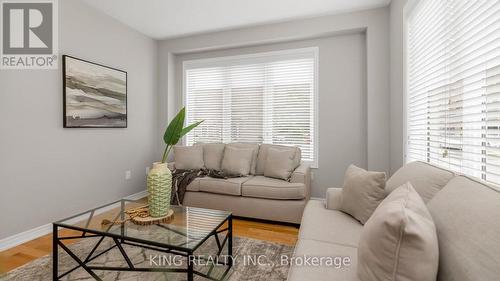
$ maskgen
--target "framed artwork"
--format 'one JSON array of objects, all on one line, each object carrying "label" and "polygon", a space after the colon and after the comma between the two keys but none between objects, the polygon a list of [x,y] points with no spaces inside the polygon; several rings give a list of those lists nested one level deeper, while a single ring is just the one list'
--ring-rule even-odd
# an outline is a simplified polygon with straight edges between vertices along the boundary
[{"label": "framed artwork", "polygon": [[127,128],[127,72],[66,55],[63,55],[63,120],[64,128]]}]

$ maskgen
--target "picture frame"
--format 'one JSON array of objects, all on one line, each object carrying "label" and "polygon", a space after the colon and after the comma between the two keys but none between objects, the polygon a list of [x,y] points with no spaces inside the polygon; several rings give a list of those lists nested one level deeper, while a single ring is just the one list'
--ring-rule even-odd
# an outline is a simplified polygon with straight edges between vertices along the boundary
[{"label": "picture frame", "polygon": [[63,55],[62,69],[63,89],[63,128],[127,128],[128,124],[127,93],[128,89],[127,84],[127,72],[122,70],[68,55]]}]

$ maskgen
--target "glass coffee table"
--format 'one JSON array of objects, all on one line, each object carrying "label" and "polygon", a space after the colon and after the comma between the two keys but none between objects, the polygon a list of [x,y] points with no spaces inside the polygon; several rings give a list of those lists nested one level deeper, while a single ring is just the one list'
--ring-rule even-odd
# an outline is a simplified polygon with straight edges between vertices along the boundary
[{"label": "glass coffee table", "polygon": [[[147,225],[138,225],[128,221],[123,222],[127,217],[124,211],[144,205],[144,202],[122,199],[87,211],[53,223],[53,280],[59,280],[77,269],[82,268],[96,280],[102,280],[95,271],[129,271],[186,273],[189,281],[193,280],[195,274],[210,280],[224,280],[233,265],[232,250],[232,214],[228,212],[190,207],[172,206],[174,213],[173,218],[166,223]],[[183,259],[184,261],[180,267],[153,266],[138,266],[134,264],[123,245],[140,247]],[[114,249],[118,250],[127,266],[93,266],[92,261]],[[76,240],[80,241],[89,238],[95,240],[88,249],[88,253],[83,258],[74,253],[66,241]],[[59,262],[58,253],[59,247],[76,261],[77,265],[63,273],[59,273]],[[215,253],[200,253],[195,256],[195,252],[206,243],[209,238],[214,239],[216,244]],[[200,259],[205,259],[204,265],[211,264],[211,268],[204,273],[195,269],[194,266]],[[224,269],[217,279],[211,275],[213,266],[222,266]],[[222,252],[226,246],[228,255],[223,257]],[[108,246],[104,249],[100,249],[106,239]],[[104,218],[114,224],[102,224]]]}]

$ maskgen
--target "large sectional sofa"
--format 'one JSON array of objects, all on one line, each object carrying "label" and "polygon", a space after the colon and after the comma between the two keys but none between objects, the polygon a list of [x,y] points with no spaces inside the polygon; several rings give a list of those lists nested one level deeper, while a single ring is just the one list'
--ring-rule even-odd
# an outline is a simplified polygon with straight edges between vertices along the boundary
[{"label": "large sectional sofa", "polygon": [[[236,216],[284,222],[297,224],[301,221],[303,210],[310,197],[310,188],[311,174],[309,165],[301,162],[301,152],[299,148],[278,145],[249,143],[211,144],[198,143],[194,146],[203,146],[205,165],[215,160],[219,162],[223,161],[224,155],[224,147],[255,148],[255,154],[251,160],[253,168],[247,176],[224,179],[209,177],[199,177],[189,184],[182,205],[189,206],[231,211]],[[267,155],[270,148],[280,150],[295,150],[295,166],[287,179],[267,177],[264,174]],[[208,146],[216,146],[222,144],[222,149],[216,151],[212,148],[211,155],[206,155],[209,150]],[[168,165],[171,170],[176,170],[176,163],[172,162]],[[175,156],[177,161],[181,154]]]},{"label": "large sectional sofa", "polygon": [[[439,254],[438,281],[463,281],[500,280],[500,191],[497,187],[421,162],[413,162],[399,169],[386,183],[385,192],[389,193],[401,185],[409,181],[425,202],[435,224],[438,238]],[[330,188],[327,192],[326,202],[317,200],[310,200],[304,211],[297,245],[293,257],[349,257],[350,265],[341,267],[292,264],[289,272],[288,281],[314,280],[319,281],[340,281],[359,280],[357,276],[357,264],[358,244],[363,225],[349,215],[338,210],[340,205],[342,188]],[[416,276],[407,276],[407,280],[421,280]]]}]

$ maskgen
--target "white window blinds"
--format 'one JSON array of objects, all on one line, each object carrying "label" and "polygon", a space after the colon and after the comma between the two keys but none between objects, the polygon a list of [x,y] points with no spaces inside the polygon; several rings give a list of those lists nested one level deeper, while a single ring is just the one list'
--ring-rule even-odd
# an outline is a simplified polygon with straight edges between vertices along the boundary
[{"label": "white window blinds", "polygon": [[184,62],[184,95],[187,114],[187,124],[199,120],[206,120],[185,138],[188,146],[196,142],[251,142],[298,146],[302,149],[302,160],[316,162],[316,112],[315,108],[317,49],[313,48],[301,49],[234,57],[217,58]]},{"label": "white window blinds", "polygon": [[466,1],[462,0],[421,0],[412,11],[408,19],[407,61],[408,65],[407,128],[407,161],[420,160],[443,166],[452,170],[477,177],[490,182],[500,183],[500,1],[493,0]]}]

